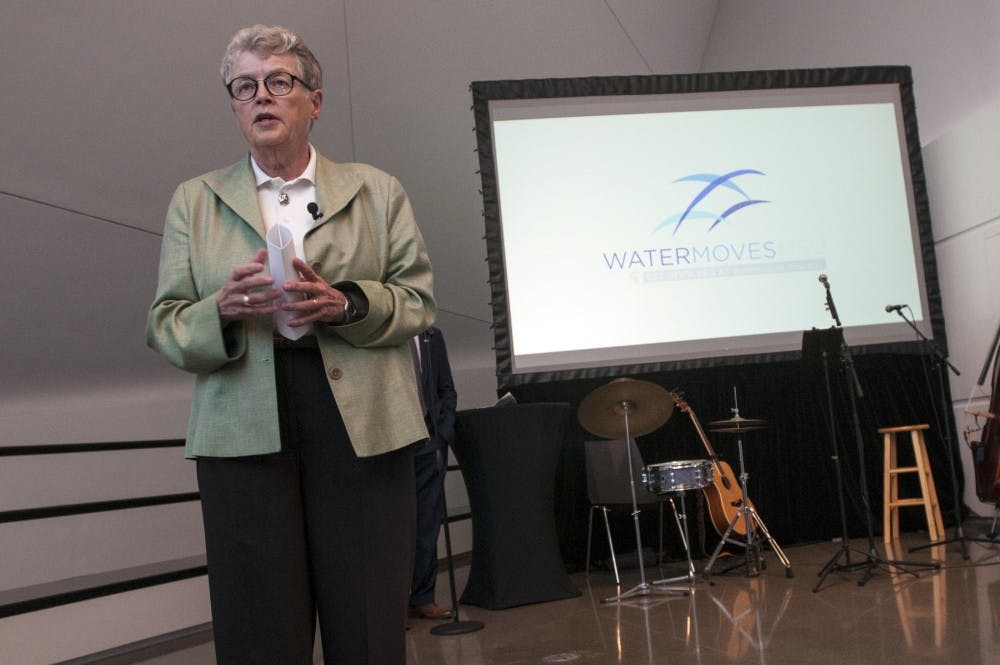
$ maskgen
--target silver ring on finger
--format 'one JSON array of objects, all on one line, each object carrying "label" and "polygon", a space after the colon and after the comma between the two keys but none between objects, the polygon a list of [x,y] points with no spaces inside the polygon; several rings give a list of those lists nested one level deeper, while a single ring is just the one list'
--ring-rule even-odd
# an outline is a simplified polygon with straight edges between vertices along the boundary
[{"label": "silver ring on finger", "polygon": [[244,306],[250,306],[250,303],[251,304],[249,295],[245,294],[244,293],[242,301]]}]

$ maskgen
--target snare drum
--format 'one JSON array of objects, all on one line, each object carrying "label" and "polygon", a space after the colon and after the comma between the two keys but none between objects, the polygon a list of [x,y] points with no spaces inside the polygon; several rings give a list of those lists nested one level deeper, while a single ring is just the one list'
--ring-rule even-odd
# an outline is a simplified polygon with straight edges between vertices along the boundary
[{"label": "snare drum", "polygon": [[642,475],[642,481],[649,491],[658,494],[695,489],[702,489],[712,484],[714,479],[714,468],[711,460],[681,460],[649,465],[643,468]]}]

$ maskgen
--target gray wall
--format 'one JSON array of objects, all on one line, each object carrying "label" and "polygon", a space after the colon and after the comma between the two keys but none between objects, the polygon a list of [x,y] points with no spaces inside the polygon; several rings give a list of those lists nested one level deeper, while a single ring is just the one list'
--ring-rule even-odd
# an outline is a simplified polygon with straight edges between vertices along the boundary
[{"label": "gray wall", "polygon": [[[0,142],[0,263],[3,267],[0,426],[3,445],[168,438],[184,435],[191,381],[143,347],[144,316],[153,293],[163,211],[177,182],[238,159],[246,152],[218,78],[217,61],[232,31],[251,22],[285,23],[300,30],[325,66],[325,105],[312,137],[320,152],[338,161],[367,161],[396,174],[409,191],[435,265],[437,294],[463,409],[490,403],[495,388],[484,243],[469,82],[475,80],[908,63],[913,69],[952,353],[964,376],[952,383],[956,400],[968,394],[997,322],[997,269],[980,270],[996,255],[1000,201],[988,176],[998,171],[1000,92],[999,4],[982,0],[718,0],[276,0],[271,2],[115,0],[7,0],[3,5],[4,26]],[[198,511],[182,507],[0,526],[0,590],[189,554],[202,548]],[[0,651],[21,664],[52,662],[209,620],[203,579],[0,621]],[[5,509],[193,489],[190,464],[149,452],[116,460],[4,460],[0,469],[0,503]]]},{"label": "gray wall", "polygon": [[492,365],[486,266],[469,86],[470,80],[697,70],[715,5],[693,0],[667,3],[564,0],[543,3],[454,0],[447,2],[192,2],[87,0],[79,2],[33,1],[15,2],[5,14],[3,86],[5,116],[11,119],[0,133],[0,214],[9,238],[21,226],[31,229],[0,248],[0,256],[16,278],[3,293],[5,344],[0,354],[8,378],[0,387],[0,424],[10,417],[19,442],[106,438],[107,430],[80,429],[75,421],[33,436],[41,396],[59,394],[61,402],[79,402],[83,411],[120,400],[97,393],[127,391],[130,408],[156,413],[122,436],[153,437],[182,434],[189,380],[168,367],[143,346],[145,310],[153,294],[159,241],[166,202],[179,181],[239,159],[247,151],[233,119],[217,71],[222,50],[235,28],[254,22],[295,24],[324,65],[326,97],[322,116],[312,134],[318,150],[337,161],[368,161],[397,175],[410,193],[434,263],[441,319],[460,378],[462,406],[480,406],[494,397],[495,382],[477,376]]}]

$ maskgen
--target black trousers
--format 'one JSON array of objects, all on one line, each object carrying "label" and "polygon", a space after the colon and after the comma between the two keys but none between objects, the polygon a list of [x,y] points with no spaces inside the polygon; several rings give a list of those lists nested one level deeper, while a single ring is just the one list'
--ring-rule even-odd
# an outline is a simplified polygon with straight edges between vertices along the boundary
[{"label": "black trousers", "polygon": [[414,455],[416,494],[416,534],[414,564],[409,603],[413,608],[434,602],[438,558],[437,543],[445,507],[440,458],[441,453],[428,442],[423,444]]},{"label": "black trousers", "polygon": [[415,535],[414,476],[411,447],[369,458],[356,457],[325,376],[318,349],[275,350],[275,362],[283,451],[270,455],[234,458],[198,458],[197,467],[204,521],[216,655],[219,665],[310,665],[317,614],[326,664],[404,665],[406,610]]}]

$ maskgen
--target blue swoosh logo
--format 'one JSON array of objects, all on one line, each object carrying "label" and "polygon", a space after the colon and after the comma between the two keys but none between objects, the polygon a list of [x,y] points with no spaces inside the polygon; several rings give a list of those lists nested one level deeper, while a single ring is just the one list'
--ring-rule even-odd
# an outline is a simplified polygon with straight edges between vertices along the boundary
[{"label": "blue swoosh logo", "polygon": [[[654,232],[675,223],[673,235],[677,233],[682,223],[688,219],[710,219],[714,220],[708,231],[713,229],[734,213],[751,205],[770,202],[765,200],[751,199],[749,195],[732,180],[743,175],[765,175],[762,171],[751,169],[740,169],[721,175],[706,173],[692,174],[676,180],[673,182],[702,182],[706,184],[685,209],[683,213],[673,215],[664,220],[655,228]],[[733,205],[720,214],[697,209],[698,204],[719,187],[723,187],[737,193],[746,199]]]}]

